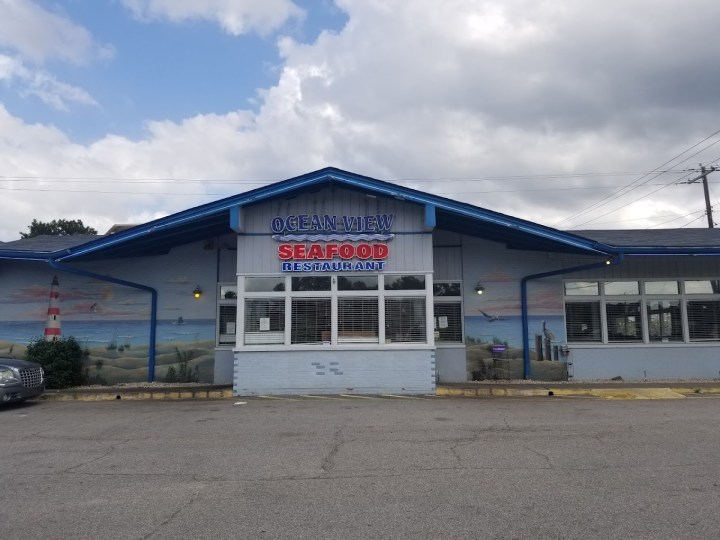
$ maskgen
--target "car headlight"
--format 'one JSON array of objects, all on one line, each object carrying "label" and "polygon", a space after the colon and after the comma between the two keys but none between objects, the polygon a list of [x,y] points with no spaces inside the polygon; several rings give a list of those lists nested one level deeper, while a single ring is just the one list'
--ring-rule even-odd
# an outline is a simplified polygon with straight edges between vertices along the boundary
[{"label": "car headlight", "polygon": [[19,378],[15,371],[9,368],[0,367],[0,384],[14,383],[19,382]]}]

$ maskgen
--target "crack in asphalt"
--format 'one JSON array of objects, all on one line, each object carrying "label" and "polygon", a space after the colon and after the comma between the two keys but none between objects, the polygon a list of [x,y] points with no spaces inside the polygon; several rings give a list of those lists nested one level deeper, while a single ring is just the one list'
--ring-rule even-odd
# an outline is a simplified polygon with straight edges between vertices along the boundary
[{"label": "crack in asphalt", "polygon": [[199,494],[203,487],[198,488],[188,501],[181,505],[169,516],[162,522],[153,530],[141,538],[145,540],[153,536],[163,528],[169,524],[179,515],[185,510],[189,508],[198,498]]}]

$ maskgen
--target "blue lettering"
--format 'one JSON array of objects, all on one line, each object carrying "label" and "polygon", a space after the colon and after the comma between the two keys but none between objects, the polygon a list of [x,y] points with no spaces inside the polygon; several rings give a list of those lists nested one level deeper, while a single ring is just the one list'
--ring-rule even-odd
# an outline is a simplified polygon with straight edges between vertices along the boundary
[{"label": "blue lettering", "polygon": [[348,232],[354,230],[354,229],[356,225],[357,218],[352,216],[342,216],[342,221],[344,230]]},{"label": "blue lettering", "polygon": [[357,271],[362,271],[364,270],[362,261],[361,263],[360,261],[356,262],[353,269]]},{"label": "blue lettering", "polygon": [[298,217],[290,215],[292,216],[288,216],[285,222],[285,227],[283,228],[287,231],[292,232],[299,230],[297,228],[297,218]]},{"label": "blue lettering", "polygon": [[316,214],[312,215],[310,227],[314,230],[322,230],[322,223],[320,218],[321,217]]},{"label": "blue lettering", "polygon": [[371,231],[377,230],[376,229],[377,224],[375,216],[367,216],[365,219],[365,226],[364,230]]},{"label": "blue lettering", "polygon": [[391,229],[393,222],[394,218],[394,214],[388,214],[390,215],[383,214],[379,214],[375,216],[377,221],[377,229],[381,231],[387,231]]},{"label": "blue lettering", "polygon": [[292,271],[292,263],[288,262],[283,262],[281,267],[283,272],[290,271]]},{"label": "blue lettering", "polygon": [[276,217],[272,219],[271,224],[271,229],[273,233],[278,234],[283,232],[285,228],[285,224],[283,219],[279,217]]},{"label": "blue lettering", "polygon": [[348,271],[352,270],[352,263],[349,261],[343,261],[342,264],[342,270],[346,270]]},{"label": "blue lettering", "polygon": [[308,229],[308,223],[309,217],[307,214],[297,215],[298,221],[298,230],[301,231],[307,231]]},{"label": "blue lettering", "polygon": [[324,218],[324,230],[329,231],[333,231],[333,232],[337,231],[337,224],[336,220],[337,220],[336,216],[332,215],[334,216],[325,215]]}]

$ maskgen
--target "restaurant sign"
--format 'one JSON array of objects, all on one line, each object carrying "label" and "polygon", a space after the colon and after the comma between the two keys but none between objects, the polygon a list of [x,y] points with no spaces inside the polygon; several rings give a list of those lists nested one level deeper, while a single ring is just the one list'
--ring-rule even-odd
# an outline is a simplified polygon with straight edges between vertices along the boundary
[{"label": "restaurant sign", "polygon": [[272,238],[278,242],[278,254],[283,272],[303,272],[380,271],[384,270],[390,251],[387,242],[396,236],[390,232],[394,218],[394,214],[380,214],[361,216],[348,216],[299,214],[273,218],[271,222]]}]

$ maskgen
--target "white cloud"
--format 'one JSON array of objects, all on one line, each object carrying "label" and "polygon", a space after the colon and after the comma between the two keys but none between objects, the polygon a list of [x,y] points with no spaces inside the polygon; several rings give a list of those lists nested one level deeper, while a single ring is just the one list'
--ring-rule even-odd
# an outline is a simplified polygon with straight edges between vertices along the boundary
[{"label": "white cloud", "polygon": [[[178,178],[277,180],[330,165],[389,180],[415,178],[439,180],[409,183],[415,187],[550,225],[614,192],[602,186],[629,184],[641,175],[544,178],[537,175],[621,171],[649,171],[720,127],[720,74],[711,70],[720,41],[712,26],[720,13],[720,3],[702,0],[648,4],[646,0],[607,2],[522,1],[344,0],[337,2],[348,13],[348,24],[340,33],[323,33],[314,44],[301,44],[285,38],[278,41],[283,60],[277,84],[258,93],[259,110],[197,115],[179,122],[148,121],[146,138],[135,140],[109,135],[87,145],[74,144],[63,132],[46,125],[29,125],[0,108],[0,155],[5,175],[78,178],[99,177],[117,180],[97,183],[48,180],[0,182],[7,203],[0,218],[0,240],[12,240],[31,219],[78,218],[102,231],[114,223],[135,222],[209,201],[205,192],[231,194],[258,186],[245,184],[131,183],[121,179]],[[669,215],[683,216],[704,207],[700,186],[674,186],[666,174],[648,184],[668,183],[668,188],[597,221],[602,227],[643,227],[667,221]],[[579,224],[662,186],[649,185],[572,223]],[[171,5],[136,2],[139,15],[171,18]],[[720,157],[720,144],[709,151],[677,166],[684,167]],[[221,13],[224,4],[202,3],[202,17]],[[98,191],[132,191],[144,194],[70,193],[90,189]],[[180,1],[174,18],[195,12]],[[706,36],[702,41],[686,39],[690,33]],[[0,74],[17,68],[0,63]],[[698,215],[670,224],[677,227]]]},{"label": "white cloud", "polygon": [[67,111],[71,103],[83,105],[98,106],[97,102],[87,92],[80,88],[59,81],[46,71],[28,68],[18,59],[0,54],[0,80],[9,86],[17,86],[20,95],[33,95],[48,105],[58,110]]},{"label": "white cloud", "polygon": [[232,35],[238,35],[254,32],[266,34],[278,28],[291,18],[302,18],[304,12],[290,0],[122,0],[123,4],[138,18],[148,20],[167,20],[175,23],[196,20],[212,21],[220,25],[225,32]]},{"label": "white cloud", "polygon": [[75,63],[84,63],[94,58],[111,56],[114,52],[111,47],[97,44],[90,33],[86,29],[59,13],[54,13],[43,8],[36,2],[29,0],[0,0],[0,46],[16,52],[22,57],[40,63],[52,58]]}]

